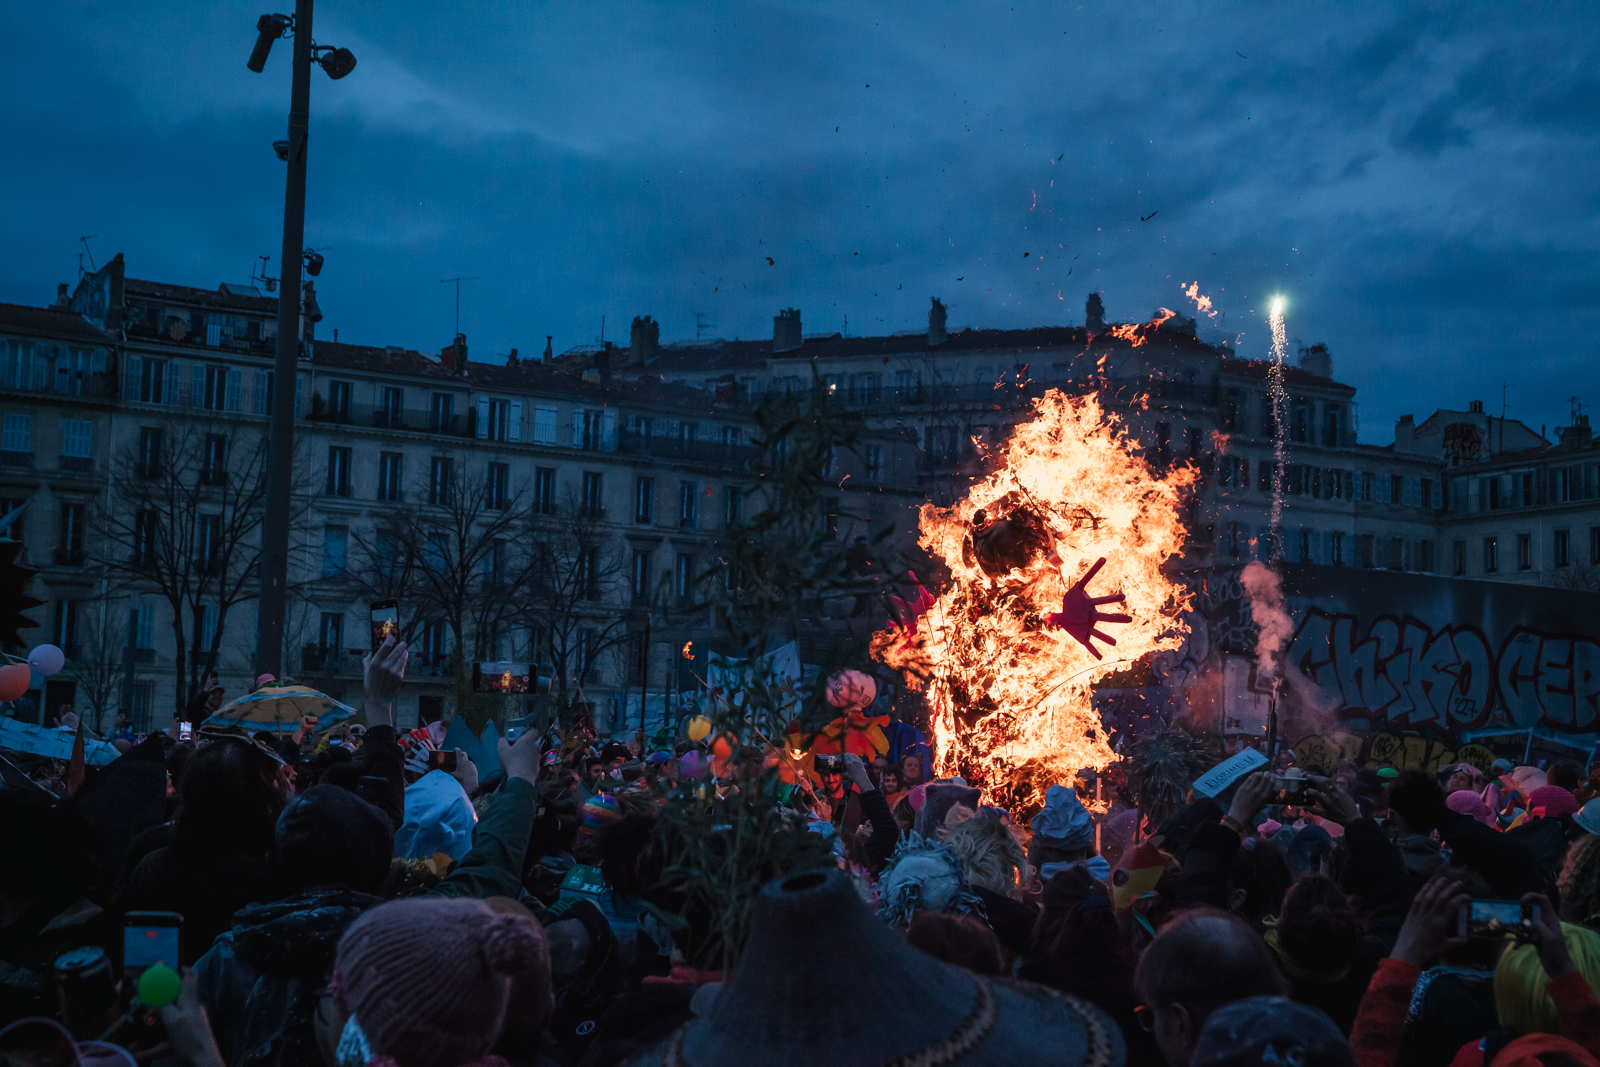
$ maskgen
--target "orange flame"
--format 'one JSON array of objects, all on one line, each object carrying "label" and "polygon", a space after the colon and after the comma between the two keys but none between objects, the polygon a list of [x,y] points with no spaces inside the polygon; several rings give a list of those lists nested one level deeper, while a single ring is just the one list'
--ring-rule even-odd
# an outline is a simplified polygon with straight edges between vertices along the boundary
[{"label": "orange flame", "polygon": [[1180,287],[1182,292],[1195,304],[1198,313],[1204,314],[1214,320],[1218,316],[1210,297],[1199,293],[1198,281],[1189,283],[1186,287]]},{"label": "orange flame", "polygon": [[[874,636],[874,655],[925,686],[931,710],[938,771],[984,787],[990,801],[1019,812],[1039,804],[1050,782],[1069,781],[1080,768],[1103,767],[1115,758],[1092,704],[1091,682],[1150,653],[1180,645],[1186,594],[1162,569],[1182,548],[1181,495],[1196,475],[1186,467],[1159,479],[1137,452],[1117,416],[1103,411],[1097,397],[1074,398],[1052,389],[1036,402],[1033,420],[1019,425],[995,457],[998,466],[951,509],[922,505],[920,545],[948,569],[950,584],[917,619]],[[1100,660],[1048,617],[1063,610],[1063,595],[1103,556],[1107,562],[1085,590],[1093,598],[1122,592],[1127,602],[1106,607],[1130,614],[1132,622],[1099,624],[1115,641]]]},{"label": "orange flame", "polygon": [[1132,347],[1140,347],[1145,343],[1149,335],[1167,321],[1175,316],[1175,312],[1160,307],[1149,323],[1143,324],[1124,323],[1111,325],[1108,330],[1111,335],[1131,342]]}]

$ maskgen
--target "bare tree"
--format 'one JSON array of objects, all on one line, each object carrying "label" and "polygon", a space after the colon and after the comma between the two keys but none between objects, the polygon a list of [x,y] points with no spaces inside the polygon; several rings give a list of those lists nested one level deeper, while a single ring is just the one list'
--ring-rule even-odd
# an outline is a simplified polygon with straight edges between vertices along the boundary
[{"label": "bare tree", "polygon": [[68,672],[85,698],[91,715],[91,728],[101,734],[106,714],[119,700],[126,672],[126,658],[129,654],[128,646],[127,611],[124,598],[103,594],[88,603],[79,617],[78,627],[79,649],[69,662]]},{"label": "bare tree", "polygon": [[630,615],[626,560],[618,541],[607,533],[602,514],[584,504],[574,492],[561,504],[558,515],[538,517],[532,528],[533,586],[523,612],[523,621],[538,634],[545,661],[550,664],[555,689],[563,693],[573,686],[580,688],[602,655],[632,640],[628,625]]},{"label": "bare tree", "polygon": [[231,607],[258,595],[259,528],[263,515],[267,434],[239,423],[173,419],[141,429],[139,442],[113,458],[114,503],[100,507],[95,520],[107,570],[125,587],[155,590],[168,602],[175,641],[176,708],[180,713],[206,673],[214,669]]}]

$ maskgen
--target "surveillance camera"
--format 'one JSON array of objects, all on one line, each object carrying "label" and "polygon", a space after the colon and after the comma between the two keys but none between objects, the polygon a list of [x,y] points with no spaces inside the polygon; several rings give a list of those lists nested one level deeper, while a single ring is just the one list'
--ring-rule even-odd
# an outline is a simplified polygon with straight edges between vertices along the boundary
[{"label": "surveillance camera", "polygon": [[287,161],[289,157],[290,142],[286,140],[277,140],[273,142],[273,148],[278,158],[282,161]]}]

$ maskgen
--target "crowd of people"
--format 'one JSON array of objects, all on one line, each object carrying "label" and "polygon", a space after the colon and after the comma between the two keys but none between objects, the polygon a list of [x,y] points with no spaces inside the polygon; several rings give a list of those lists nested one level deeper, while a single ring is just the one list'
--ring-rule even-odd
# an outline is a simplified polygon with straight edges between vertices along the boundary
[{"label": "crowd of people", "polygon": [[[1280,767],[1246,776],[1215,798],[1196,795],[1158,825],[1113,816],[1131,800],[1115,781],[1100,805],[1086,776],[1050,786],[1038,813],[1021,823],[959,778],[936,778],[923,751],[893,761],[816,755],[803,769],[771,746],[673,740],[640,748],[523,733],[477,767],[464,751],[443,754],[440,729],[398,730],[393,712],[407,651],[391,638],[366,660],[364,729],[324,730],[311,720],[287,736],[207,729],[126,740],[123,755],[62,800],[43,772],[0,791],[0,1012],[0,1062],[172,1061],[184,1067],[598,1067],[616,1064],[1001,1064],[1350,1067],[1600,1067],[1600,767],[1447,767],[1435,773],[1343,763],[1286,795]],[[180,916],[177,996],[155,1013],[131,996],[123,929],[151,913]],[[756,850],[733,824],[707,824],[703,840],[687,841],[671,810],[762,810],[761,832],[797,847]],[[100,964],[124,983],[115,1002],[89,1002],[84,978]],[[697,881],[738,870],[735,896],[696,889]]]}]

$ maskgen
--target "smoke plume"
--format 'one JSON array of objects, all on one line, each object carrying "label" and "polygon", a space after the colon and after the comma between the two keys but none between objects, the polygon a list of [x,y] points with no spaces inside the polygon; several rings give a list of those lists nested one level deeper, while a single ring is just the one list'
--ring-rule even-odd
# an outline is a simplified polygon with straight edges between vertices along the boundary
[{"label": "smoke plume", "polygon": [[1293,634],[1293,622],[1288,613],[1280,577],[1276,571],[1261,562],[1249,562],[1240,573],[1240,582],[1251,598],[1250,608],[1253,621],[1259,629],[1256,647],[1258,677],[1276,679],[1281,676],[1280,656]]}]

